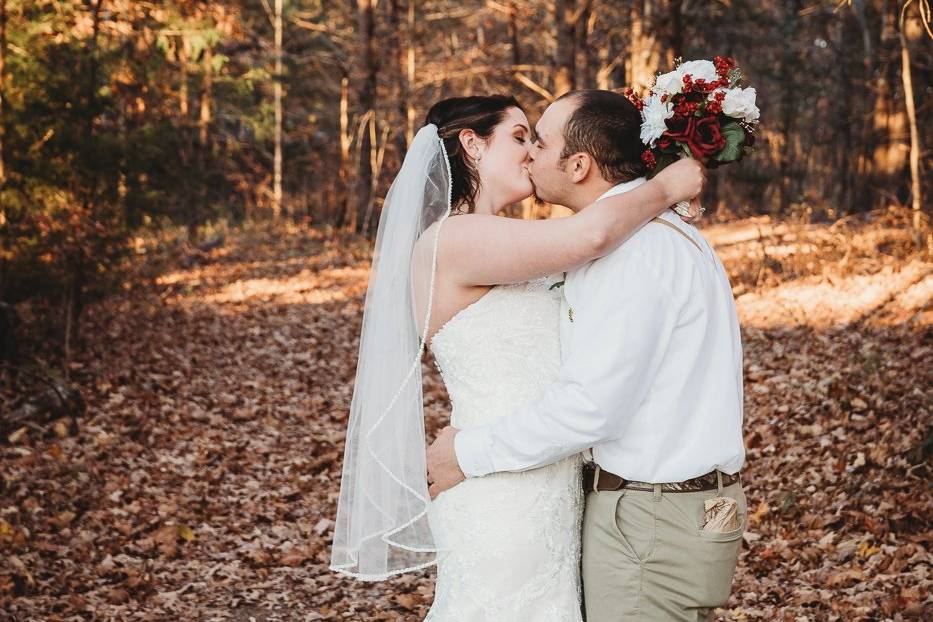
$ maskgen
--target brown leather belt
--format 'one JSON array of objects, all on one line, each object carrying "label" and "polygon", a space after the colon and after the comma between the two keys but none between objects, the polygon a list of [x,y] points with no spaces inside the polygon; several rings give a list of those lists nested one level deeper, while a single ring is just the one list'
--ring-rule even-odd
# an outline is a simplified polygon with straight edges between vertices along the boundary
[{"label": "brown leather belt", "polygon": [[[628,480],[602,469],[593,463],[584,463],[583,478],[584,492],[599,491],[616,491],[620,490],[653,491],[655,487],[653,483]],[[660,484],[661,492],[696,492],[718,489],[717,471],[713,471],[706,474],[683,482],[665,483]],[[739,473],[731,475],[722,472],[722,486],[725,487],[740,481]]]}]

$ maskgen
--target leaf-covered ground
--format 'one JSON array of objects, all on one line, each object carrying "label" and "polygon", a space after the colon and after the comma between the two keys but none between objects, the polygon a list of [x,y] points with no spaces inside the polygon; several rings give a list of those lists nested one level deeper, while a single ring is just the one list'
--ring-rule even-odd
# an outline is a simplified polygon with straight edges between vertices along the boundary
[{"label": "leaf-covered ground", "polygon": [[[367,244],[312,230],[239,231],[221,248],[172,266],[151,285],[137,285],[87,311],[82,328],[88,347],[71,369],[88,402],[87,413],[76,422],[30,428],[0,443],[0,621],[98,620],[420,620],[432,599],[432,573],[380,583],[358,583],[329,573],[327,565],[369,257]],[[744,328],[748,459],[744,475],[751,516],[732,597],[719,620],[832,621],[933,619],[931,577],[930,398],[933,385],[933,263],[896,215],[876,214],[867,222],[798,226],[756,219],[705,228],[730,270]],[[448,401],[432,365],[425,364],[430,432],[442,425]]]}]

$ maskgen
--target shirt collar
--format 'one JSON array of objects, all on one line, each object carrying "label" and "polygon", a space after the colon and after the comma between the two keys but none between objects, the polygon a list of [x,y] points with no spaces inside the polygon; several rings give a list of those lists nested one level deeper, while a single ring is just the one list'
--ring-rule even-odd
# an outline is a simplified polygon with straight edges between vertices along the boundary
[{"label": "shirt collar", "polygon": [[632,190],[647,182],[646,177],[640,177],[630,181],[618,184],[608,190],[598,197],[597,201],[602,199],[624,193]]}]

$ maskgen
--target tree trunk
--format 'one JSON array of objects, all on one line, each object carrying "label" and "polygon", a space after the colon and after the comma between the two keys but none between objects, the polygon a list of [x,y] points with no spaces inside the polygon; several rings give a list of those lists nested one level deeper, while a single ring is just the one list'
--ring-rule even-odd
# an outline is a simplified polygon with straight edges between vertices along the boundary
[{"label": "tree trunk", "polygon": [[88,108],[88,116],[86,128],[85,128],[89,138],[92,133],[95,115],[98,66],[98,39],[100,32],[100,16],[105,0],[98,0],[92,11],[92,34],[91,43],[88,52],[88,57],[89,67],[86,98],[85,97]]},{"label": "tree trunk", "polygon": [[406,147],[411,144],[414,137],[415,129],[415,108],[414,103],[415,73],[415,0],[409,0],[408,4],[407,25],[407,30],[408,34],[406,56],[407,83],[406,94]]},{"label": "tree trunk", "polygon": [[638,93],[646,93],[653,84],[660,62],[660,49],[656,26],[657,8],[654,0],[633,0],[630,9],[630,40],[626,76],[631,87]]},{"label": "tree trunk", "polygon": [[583,0],[578,10],[575,22],[575,86],[580,89],[593,87],[592,69],[593,65],[592,48],[590,44],[590,38],[593,28],[596,14],[592,12],[592,0]]},{"label": "tree trunk", "polygon": [[[896,85],[899,80],[900,60],[896,7],[888,6],[881,16],[882,21],[881,42],[878,53],[880,64],[877,85],[877,94],[873,117],[873,163],[874,175],[870,184],[878,188],[891,187],[896,191],[903,189],[901,182],[906,163],[906,150],[904,146],[908,133],[906,111],[896,100]],[[876,207],[878,202],[886,199],[876,194],[870,207]]]},{"label": "tree trunk", "polygon": [[668,6],[668,26],[667,30],[668,42],[665,53],[667,65],[666,70],[672,70],[675,60],[679,58],[683,58],[684,52],[683,22],[682,15],[684,0],[667,0]]},{"label": "tree trunk", "polygon": [[555,0],[554,6],[556,26],[556,46],[553,61],[553,94],[558,97],[568,91],[575,89],[575,32],[576,28],[574,17],[576,0]]},{"label": "tree trunk", "polygon": [[282,173],[283,165],[282,142],[282,132],[283,118],[282,101],[283,91],[282,87],[283,75],[282,49],[283,31],[282,15],[283,11],[283,0],[275,0],[274,15],[274,56],[275,60],[274,75],[274,155],[273,188],[273,219],[279,220],[282,209]]},{"label": "tree trunk", "polygon": [[[392,77],[395,91],[393,97],[396,106],[400,122],[391,124],[397,128],[394,134],[393,141],[399,154],[404,154],[409,143],[407,121],[409,108],[411,104],[411,84],[408,80],[407,62],[408,58],[407,52],[411,50],[411,42],[406,46],[403,41],[403,23],[402,12],[405,10],[400,0],[390,0],[387,4],[387,17],[389,29],[392,34],[391,41],[393,63],[392,64]],[[409,8],[413,8],[413,0],[408,2]],[[407,27],[407,16],[404,23]]]},{"label": "tree trunk", "polygon": [[899,36],[901,51],[901,72],[905,98],[906,110],[910,131],[910,150],[909,154],[910,170],[913,225],[915,229],[920,229],[921,223],[921,198],[920,159],[920,144],[913,90],[910,54],[907,37],[905,33],[906,23],[906,13],[913,0],[907,0],[902,8],[899,23]]},{"label": "tree trunk", "polygon": [[[105,0],[98,0],[92,11],[92,36],[88,54],[89,71],[86,86],[85,102],[86,106],[85,114],[86,118],[83,129],[84,137],[84,149],[91,149],[94,130],[94,125],[97,115],[96,106],[97,77],[99,60],[98,55],[98,40],[100,32],[100,18]],[[98,185],[99,172],[94,168],[90,178],[89,190],[84,198],[84,207],[90,207]]]},{"label": "tree trunk", "polygon": [[[6,44],[7,10],[7,0],[0,0],[0,190],[5,186],[6,175],[4,151],[5,127],[4,103]],[[4,208],[0,204],[0,226],[3,226],[4,216]]]},{"label": "tree trunk", "polygon": [[617,11],[604,11],[599,3],[594,10],[594,15],[600,15],[603,29],[601,39],[596,46],[597,52],[598,67],[595,78],[596,88],[608,90],[614,89],[627,83],[625,73],[626,69],[627,51],[626,43],[621,35],[628,30],[621,22],[626,18]]},{"label": "tree trunk", "polygon": [[[79,321],[84,305],[84,287],[88,281],[85,267],[80,260],[69,258],[67,262],[68,283],[67,292],[63,297],[64,340],[63,345],[63,373],[68,377],[71,359],[71,344],[79,339]],[[106,0],[98,0],[92,10],[92,34],[87,53],[88,72],[84,98],[85,109],[83,112],[85,116],[82,132],[86,157],[93,155],[94,126],[97,115],[97,100],[96,96],[99,66],[98,45],[102,11]],[[88,188],[82,192],[83,206],[88,212],[92,212],[100,180],[100,171],[95,167],[88,171]]]},{"label": "tree trunk", "polygon": [[851,122],[854,105],[853,98],[845,96],[855,91],[850,70],[850,59],[854,54],[853,30],[850,26],[849,15],[841,12],[837,26],[838,34],[835,38],[836,72],[838,92],[842,94],[838,102],[839,109],[834,124],[838,147],[835,151],[834,179],[832,195],[832,202],[839,210],[850,211],[852,204],[851,198],[853,186],[851,176],[854,145],[853,140],[853,126]]},{"label": "tree trunk", "polygon": [[[874,36],[866,11],[868,0],[853,0],[851,6],[860,30],[862,45],[862,74],[863,84],[871,84],[876,80]],[[874,175],[874,159],[875,131],[872,123],[864,121],[859,129],[858,152],[853,174],[860,180],[870,181]],[[851,203],[854,209],[867,209],[871,203],[871,183],[857,183],[850,190]],[[877,88],[866,88],[867,96],[864,101],[856,102],[858,118],[868,119],[872,117],[879,94]]]},{"label": "tree trunk", "polygon": [[179,113],[183,120],[187,120],[189,110],[188,69],[188,55],[189,55],[187,38],[183,34],[179,37],[177,54],[179,63]]},{"label": "tree trunk", "polygon": [[[7,11],[7,0],[0,0],[0,192],[5,187],[6,177],[5,157],[4,153],[5,147],[5,124],[6,120],[4,112],[6,41]],[[3,311],[2,303],[5,293],[4,288],[8,262],[6,245],[8,236],[3,231],[4,235],[0,235],[0,311]],[[4,201],[0,201],[0,232],[6,226],[6,210]],[[3,315],[0,315],[0,327],[2,324]],[[0,351],[0,361],[4,356]],[[2,341],[2,332],[0,332],[0,341]]]},{"label": "tree trunk", "polygon": [[[358,92],[361,114],[370,117],[375,124],[375,103],[378,68],[374,46],[375,20],[373,0],[359,0],[358,5],[358,52],[362,74],[362,79]],[[358,147],[358,173],[355,187],[353,226],[358,233],[373,199],[372,194],[373,182],[372,151],[373,147],[368,128],[362,127],[358,135],[361,141]],[[368,122],[361,119],[361,123]]]},{"label": "tree trunk", "polygon": [[213,51],[211,47],[206,47],[203,54],[203,68],[202,89],[199,108],[199,144],[203,147],[208,146],[210,124],[212,120],[213,71]]},{"label": "tree trunk", "polygon": [[[779,186],[778,213],[784,213],[790,203],[793,191],[790,177],[791,171],[793,121],[796,115],[796,82],[794,78],[798,69],[798,59],[794,46],[789,43],[784,46],[780,61],[780,75],[784,76],[780,101],[782,142],[779,158]],[[796,41],[800,0],[785,0],[784,5],[783,39],[788,42]]]},{"label": "tree trunk", "polygon": [[[195,151],[193,130],[189,124],[189,62],[190,46],[187,33],[183,32],[178,37],[177,46],[177,56],[179,64],[179,114],[181,118],[180,129],[180,138],[183,145],[179,154],[181,167],[187,169],[200,158],[200,153]],[[199,208],[197,199],[192,198],[188,207],[186,228],[188,241],[193,244],[197,239],[198,212]],[[203,171],[203,166],[201,162],[197,163]]]},{"label": "tree trunk", "polygon": [[375,199],[378,181],[380,176],[390,132],[390,127],[387,123],[382,129],[381,137],[377,137],[377,129],[376,120],[374,116],[370,120],[369,129],[371,146],[370,153],[372,174],[372,185],[370,195],[371,199],[363,220],[362,231],[366,236],[375,236],[379,218],[375,218]]},{"label": "tree trunk", "polygon": [[203,223],[209,211],[210,175],[210,125],[212,118],[213,77],[213,49],[209,46],[203,50],[202,67],[202,82],[199,103],[198,132],[197,159],[201,173],[200,178],[200,186],[197,199],[192,199],[191,210],[188,226],[188,240],[193,243],[198,240],[198,226]]},{"label": "tree trunk", "polygon": [[522,55],[521,52],[521,46],[520,31],[518,23],[518,9],[514,0],[510,0],[508,4],[509,21],[508,26],[510,44],[511,60],[513,66],[517,66],[521,64]]},{"label": "tree trunk", "polygon": [[351,137],[349,126],[349,77],[345,74],[341,81],[339,112],[339,143],[340,155],[338,174],[338,189],[337,194],[338,216],[336,223],[338,228],[350,228],[351,222],[355,227],[355,220],[353,216],[353,203],[349,200],[350,184],[350,159]]}]

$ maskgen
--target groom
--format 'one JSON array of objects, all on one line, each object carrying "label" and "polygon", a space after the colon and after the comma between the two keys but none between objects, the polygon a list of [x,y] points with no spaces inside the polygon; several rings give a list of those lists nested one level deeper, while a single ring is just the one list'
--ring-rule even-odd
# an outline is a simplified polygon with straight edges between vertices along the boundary
[{"label": "groom", "polygon": [[[742,428],[742,353],[738,321],[728,278],[716,254],[697,230],[669,212],[642,228],[612,253],[566,274],[560,326],[562,365],[560,376],[538,399],[489,425],[465,430],[445,428],[428,451],[428,473],[432,498],[468,477],[537,468],[592,447],[592,461],[584,471],[583,580],[587,621],[633,620],[670,621],[701,620],[728,600],[745,523],[746,501],[738,474],[744,460]],[[588,90],[568,93],[549,106],[537,124],[530,171],[540,199],[578,211],[600,198],[630,190],[644,183],[638,112],[625,97],[606,91]]]}]

